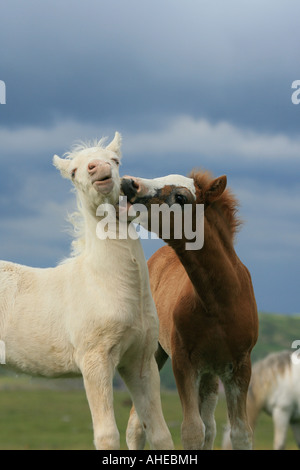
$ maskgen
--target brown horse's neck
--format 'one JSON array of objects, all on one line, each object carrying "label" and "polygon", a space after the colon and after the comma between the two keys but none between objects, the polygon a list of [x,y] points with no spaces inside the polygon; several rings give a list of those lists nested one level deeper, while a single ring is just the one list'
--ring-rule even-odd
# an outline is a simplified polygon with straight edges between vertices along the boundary
[{"label": "brown horse's neck", "polygon": [[233,235],[221,214],[209,207],[205,212],[204,231],[204,244],[202,249],[198,250],[186,250],[186,239],[168,240],[168,244],[174,249],[185,269],[202,303],[205,310],[210,315],[216,307],[216,302],[220,305],[228,305],[229,298],[234,297],[240,288],[240,284],[236,269],[237,264],[239,261],[234,249],[233,242]]}]

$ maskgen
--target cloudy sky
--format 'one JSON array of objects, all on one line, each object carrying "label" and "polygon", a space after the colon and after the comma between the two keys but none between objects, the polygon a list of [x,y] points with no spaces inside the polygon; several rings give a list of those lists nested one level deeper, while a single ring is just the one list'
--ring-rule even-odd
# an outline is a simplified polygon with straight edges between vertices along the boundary
[{"label": "cloudy sky", "polygon": [[[62,155],[77,139],[112,138],[116,129],[123,135],[123,162],[121,173],[151,178],[172,173],[187,174],[194,166],[209,169],[217,176],[226,173],[229,185],[240,200],[240,214],[245,224],[237,239],[236,251],[251,271],[259,310],[283,313],[300,313],[300,105],[292,104],[292,81],[300,79],[299,45],[300,41],[300,3],[296,0],[226,0],[144,0],[55,0],[44,2],[37,0],[11,0],[1,4],[0,55],[0,79],[6,83],[6,104],[0,104],[0,258],[35,266],[53,266],[69,253],[70,237],[67,232],[66,213],[74,208],[74,196],[67,181],[63,180],[52,165],[52,154]],[[161,241],[143,241],[147,258],[159,247]]]}]

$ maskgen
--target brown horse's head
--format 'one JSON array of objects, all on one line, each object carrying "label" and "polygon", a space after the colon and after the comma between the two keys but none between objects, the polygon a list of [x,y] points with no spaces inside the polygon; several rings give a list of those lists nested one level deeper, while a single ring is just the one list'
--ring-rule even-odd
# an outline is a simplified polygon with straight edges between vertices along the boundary
[{"label": "brown horse's head", "polygon": [[138,203],[143,204],[148,208],[153,204],[166,204],[170,206],[174,204],[179,204],[181,205],[194,203],[196,200],[196,190],[193,179],[178,175],[167,175],[169,176],[152,179],[146,179],[129,176],[124,176],[121,181],[121,186],[123,193],[127,196],[127,200],[132,204]]},{"label": "brown horse's head", "polygon": [[198,203],[206,206],[220,197],[226,188],[227,180],[225,175],[215,179],[206,180],[204,185],[200,178],[198,173],[192,173],[192,178],[179,175],[170,175],[163,177],[152,179],[146,179],[130,176],[124,176],[121,181],[121,187],[128,200],[131,204],[140,203],[150,208],[151,204],[167,204],[170,206],[176,203],[180,205]]},{"label": "brown horse's head", "polygon": [[[129,176],[124,176],[121,180],[121,189],[131,205],[141,205],[145,208],[144,217],[140,222],[144,227],[158,234],[158,236],[166,241],[178,239],[180,234],[184,235],[187,226],[184,215],[189,211],[191,224],[191,232],[196,233],[198,220],[203,214],[204,209],[220,198],[226,187],[227,179],[225,175],[215,179],[212,179],[201,185],[196,177],[198,174],[192,174],[190,178],[179,175],[169,175],[165,177],[157,178],[151,180]],[[163,227],[168,229],[164,232]],[[164,223],[169,225],[167,228]],[[156,214],[156,220],[153,219]]]}]

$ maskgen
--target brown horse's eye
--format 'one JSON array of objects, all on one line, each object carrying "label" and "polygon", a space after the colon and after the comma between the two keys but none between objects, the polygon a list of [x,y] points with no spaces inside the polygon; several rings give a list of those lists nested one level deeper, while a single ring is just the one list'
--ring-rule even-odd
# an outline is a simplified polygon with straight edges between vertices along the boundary
[{"label": "brown horse's eye", "polygon": [[181,194],[176,194],[175,197],[175,202],[178,204],[183,205],[187,203],[187,199],[186,196],[185,196]]}]

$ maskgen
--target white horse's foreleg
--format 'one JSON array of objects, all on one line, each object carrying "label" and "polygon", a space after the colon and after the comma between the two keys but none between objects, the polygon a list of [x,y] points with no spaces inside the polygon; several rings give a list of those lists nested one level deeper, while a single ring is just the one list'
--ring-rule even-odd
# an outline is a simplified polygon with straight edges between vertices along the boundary
[{"label": "white horse's foreleg", "polygon": [[128,368],[123,366],[119,371],[129,389],[134,405],[136,411],[132,410],[127,430],[127,440],[128,446],[132,449],[138,449],[143,448],[145,441],[144,432],[150,444],[151,449],[169,450],[174,448],[170,432],[163,417],[160,393],[160,379],[157,364],[153,355],[150,359],[146,360],[145,357],[141,359],[137,359],[135,363],[129,363]]},{"label": "white horse's foreleg", "polygon": [[126,440],[129,450],[143,450],[145,446],[146,442],[146,435],[139,418],[134,407],[132,407],[127,427],[126,434]]},{"label": "white horse's foreleg", "polygon": [[[140,450],[144,449],[146,441],[146,435],[138,416],[135,410],[134,405],[131,410],[127,428],[126,437],[126,441],[129,449],[134,450]],[[168,358],[168,356],[163,349],[159,343],[158,348],[155,354],[155,358],[160,371]]]},{"label": "white horse's foreleg", "polygon": [[283,450],[285,447],[286,438],[289,424],[290,420],[290,412],[280,407],[274,407],[272,414],[273,421],[274,425],[274,433],[273,450]]},{"label": "white horse's foreleg", "polygon": [[115,419],[113,405],[113,381],[114,367],[108,359],[104,359],[98,355],[95,361],[94,357],[90,362],[88,357],[85,361],[85,365],[82,370],[85,389],[92,417],[94,434],[94,443],[97,450],[120,450],[120,438]]}]

